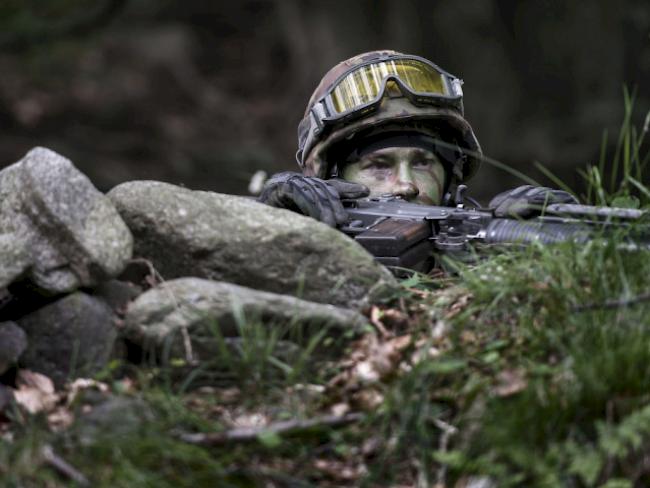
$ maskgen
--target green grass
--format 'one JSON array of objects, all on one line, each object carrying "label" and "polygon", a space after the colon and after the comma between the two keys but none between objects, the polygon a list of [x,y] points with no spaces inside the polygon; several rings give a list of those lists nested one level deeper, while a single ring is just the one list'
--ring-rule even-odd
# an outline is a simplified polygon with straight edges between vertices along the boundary
[{"label": "green grass", "polygon": [[[650,439],[648,426],[637,421],[639,443],[625,443],[614,455],[601,447],[607,432],[614,431],[632,417],[647,408],[650,388],[650,304],[645,303],[608,309],[597,308],[610,299],[625,300],[647,291],[647,277],[650,270],[650,252],[623,253],[611,242],[583,247],[569,244],[551,249],[538,248],[516,255],[501,256],[461,273],[463,284],[473,296],[472,303],[455,322],[462,332],[475,331],[478,343],[468,344],[459,333],[454,342],[455,355],[468,359],[468,368],[456,374],[454,391],[461,391],[463,382],[481,385],[481,390],[455,416],[456,424],[474,433],[458,445],[451,463],[458,473],[474,471],[495,477],[501,486],[524,484],[530,486],[601,486],[595,483],[617,476],[634,477],[635,482],[649,482],[647,471],[632,475],[625,465],[629,458],[637,456],[637,466]],[[514,395],[504,398],[493,392],[501,371],[517,371],[527,382],[526,388]],[[497,341],[502,345],[495,354],[483,352]],[[577,306],[592,305],[592,310],[576,311]],[[580,446],[581,454],[573,456],[573,446]],[[589,461],[589,476],[581,471]]]},{"label": "green grass", "polygon": [[[474,265],[457,265],[457,275],[435,278],[417,275],[403,281],[402,294],[381,305],[373,316],[394,334],[384,338],[374,327],[360,337],[321,330],[303,331],[283,323],[272,328],[251,317],[238,317],[239,341],[221,338],[216,323],[208,332],[216,357],[195,367],[174,359],[165,366],[147,365],[110,368],[100,377],[111,385],[112,397],[127,400],[102,422],[84,416],[83,411],[102,404],[96,393],[86,391],[71,407],[78,419],[70,429],[57,433],[48,431],[46,418],[16,413],[6,425],[14,439],[0,443],[0,478],[4,487],[75,486],[40,459],[40,450],[45,443],[87,477],[93,486],[119,487],[142,486],[416,486],[459,486],[470,477],[486,477],[496,486],[632,487],[650,485],[650,301],[643,298],[649,291],[650,251],[625,252],[622,233],[584,245],[535,246],[494,255]],[[633,127],[633,96],[625,93],[626,114],[614,153],[584,171],[587,202],[648,208],[650,192],[642,183],[650,155],[644,142],[648,127]],[[365,414],[363,420],[341,428],[316,427],[287,434],[263,434],[249,442],[208,447],[184,443],[178,433],[224,432],[240,420],[257,416],[268,422],[313,418],[329,413],[336,404]],[[358,374],[363,364],[382,373],[373,380]],[[411,337],[409,346],[394,346],[394,337]],[[134,386],[126,389],[123,377],[130,378]]]}]

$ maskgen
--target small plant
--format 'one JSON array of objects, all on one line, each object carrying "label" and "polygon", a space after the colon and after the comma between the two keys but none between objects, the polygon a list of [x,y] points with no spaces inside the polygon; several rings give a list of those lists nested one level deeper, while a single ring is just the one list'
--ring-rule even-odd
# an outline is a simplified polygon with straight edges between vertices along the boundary
[{"label": "small plant", "polygon": [[[629,207],[634,208],[645,207],[650,204],[650,193],[643,183],[650,157],[650,152],[647,148],[646,138],[650,129],[650,111],[646,114],[642,127],[638,128],[633,124],[634,111],[636,94],[624,87],[624,118],[618,135],[616,148],[609,164],[607,155],[608,137],[607,130],[603,135],[599,161],[597,165],[589,165],[586,170],[580,172],[588,184],[585,198],[587,202],[598,205],[607,205]],[[609,174],[609,181],[606,180],[605,174]]]}]

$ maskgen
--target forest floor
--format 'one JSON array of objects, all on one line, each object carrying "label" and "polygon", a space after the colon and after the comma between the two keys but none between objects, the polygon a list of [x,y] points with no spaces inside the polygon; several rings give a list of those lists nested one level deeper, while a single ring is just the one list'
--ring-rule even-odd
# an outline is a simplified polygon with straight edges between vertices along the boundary
[{"label": "forest floor", "polygon": [[[115,363],[94,381],[77,381],[63,393],[54,394],[36,378],[23,378],[25,394],[33,397],[35,415],[16,409],[1,423],[0,467],[4,486],[361,486],[642,486],[650,482],[650,296],[647,289],[650,272],[650,251],[622,251],[615,239],[582,245],[570,244],[503,253],[462,269],[452,276],[414,276],[401,282],[401,293],[369,311],[368,331],[357,336],[334,336],[325,330],[301,339],[279,325],[271,328],[253,320],[240,322],[242,340],[236,349],[224,347],[212,362],[193,367],[181,362],[162,368]],[[289,337],[302,347],[287,347]]]}]

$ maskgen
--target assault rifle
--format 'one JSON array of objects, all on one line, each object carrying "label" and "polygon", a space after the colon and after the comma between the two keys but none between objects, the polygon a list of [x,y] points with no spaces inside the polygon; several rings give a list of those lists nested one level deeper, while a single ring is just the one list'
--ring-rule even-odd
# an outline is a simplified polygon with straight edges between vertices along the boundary
[{"label": "assault rifle", "polygon": [[[537,242],[548,244],[572,240],[578,242],[585,242],[595,237],[627,228],[644,217],[648,212],[634,209],[567,204],[552,204],[545,207],[542,215],[530,219],[496,218],[491,209],[467,208],[462,204],[452,207],[432,206],[409,203],[397,197],[388,196],[343,201],[350,218],[349,222],[340,229],[370,252],[381,263],[393,269],[408,268],[420,271],[428,271],[434,257],[448,256],[455,260],[468,261],[484,248],[499,246],[519,246]],[[650,226],[643,233],[625,244],[632,249],[650,248]]]}]

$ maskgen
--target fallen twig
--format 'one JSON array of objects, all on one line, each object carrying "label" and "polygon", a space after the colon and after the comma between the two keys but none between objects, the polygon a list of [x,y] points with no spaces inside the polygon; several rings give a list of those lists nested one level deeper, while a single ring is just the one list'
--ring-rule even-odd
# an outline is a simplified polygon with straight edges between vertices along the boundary
[{"label": "fallen twig", "polygon": [[381,310],[377,306],[373,306],[371,310],[370,316],[370,320],[371,324],[375,326],[383,339],[387,338],[393,335],[388,331],[380,319],[381,315]]},{"label": "fallen twig", "polygon": [[41,450],[43,459],[45,463],[60,473],[80,486],[90,486],[89,480],[81,473],[62,458],[56,454],[50,445],[45,445]]},{"label": "fallen twig", "polygon": [[[452,425],[439,419],[435,419],[434,422],[437,427],[443,431],[443,433],[440,438],[439,445],[439,451],[445,453],[448,451],[448,446],[450,438],[458,432],[458,429]],[[436,475],[436,486],[446,486],[447,465],[441,464]]]},{"label": "fallen twig", "polygon": [[592,303],[581,305],[576,305],[571,308],[571,312],[582,312],[592,310],[596,310],[613,309],[625,307],[638,304],[643,302],[650,301],[650,291],[627,299],[618,299],[610,300],[600,303]]},{"label": "fallen twig", "polygon": [[202,433],[179,433],[178,438],[183,441],[192,444],[206,446],[214,446],[223,444],[255,441],[261,435],[270,434],[279,435],[283,434],[288,435],[316,428],[327,427],[336,428],[361,421],[364,417],[362,413],[350,413],[342,416],[329,415],[303,420],[291,420],[273,423],[267,426],[259,427],[236,428],[224,432]]}]

